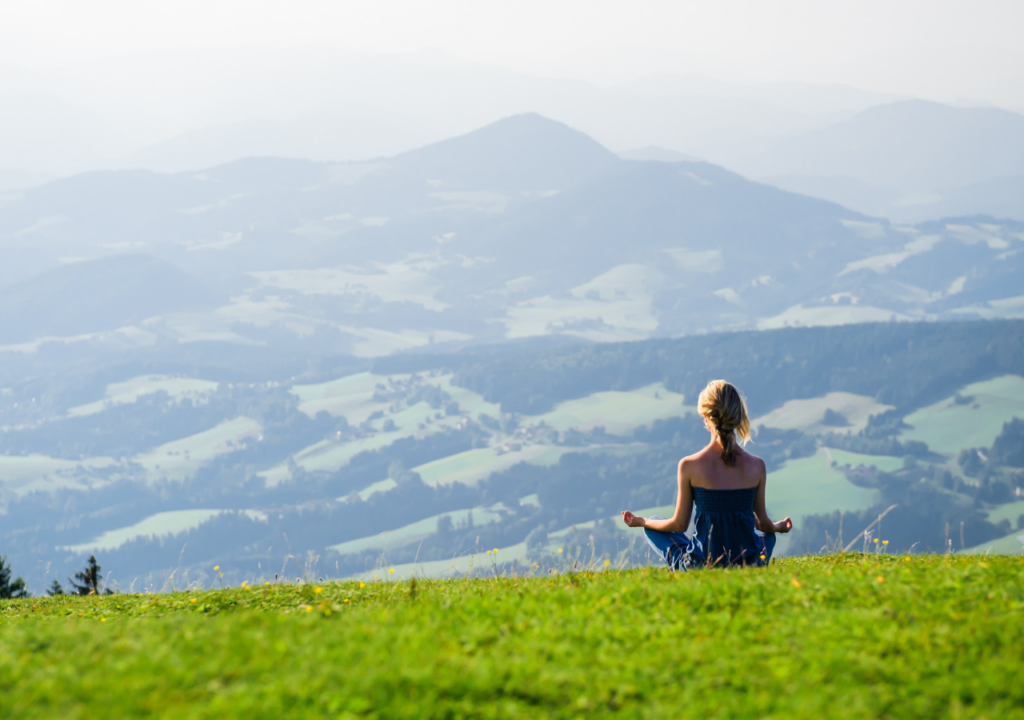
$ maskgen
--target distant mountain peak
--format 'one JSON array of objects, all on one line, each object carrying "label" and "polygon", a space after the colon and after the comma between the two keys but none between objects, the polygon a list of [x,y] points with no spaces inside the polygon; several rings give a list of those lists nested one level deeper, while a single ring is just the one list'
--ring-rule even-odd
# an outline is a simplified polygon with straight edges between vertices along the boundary
[{"label": "distant mountain peak", "polygon": [[471,132],[396,156],[393,161],[396,166],[408,172],[415,173],[457,188],[517,191],[556,190],[572,186],[601,173],[620,162],[616,155],[585,134],[559,122],[534,113],[524,113],[507,117]]}]

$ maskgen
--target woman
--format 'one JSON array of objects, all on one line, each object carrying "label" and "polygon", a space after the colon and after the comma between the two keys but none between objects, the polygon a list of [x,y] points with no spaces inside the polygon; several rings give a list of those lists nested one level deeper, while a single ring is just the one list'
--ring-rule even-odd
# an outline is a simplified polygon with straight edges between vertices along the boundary
[{"label": "woman", "polygon": [[[775,524],[768,517],[765,506],[766,467],[763,460],[745,451],[737,441],[737,435],[744,443],[750,439],[750,424],[744,400],[734,386],[723,380],[714,380],[699,394],[698,409],[711,436],[710,444],[696,454],[683,458],[678,464],[678,495],[674,516],[668,520],[655,516],[644,518],[623,510],[623,520],[630,527],[643,527],[648,542],[671,570],[684,570],[705,565],[765,565],[770,561],[775,543],[775,533],[787,533],[794,527],[789,517]],[[694,538],[686,534],[694,503],[697,510]]]}]

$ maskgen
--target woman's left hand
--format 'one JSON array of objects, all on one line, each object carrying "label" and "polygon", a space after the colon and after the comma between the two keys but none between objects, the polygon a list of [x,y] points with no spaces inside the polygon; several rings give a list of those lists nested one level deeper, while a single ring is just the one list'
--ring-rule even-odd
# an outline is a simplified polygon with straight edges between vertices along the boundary
[{"label": "woman's left hand", "polygon": [[630,527],[643,527],[644,518],[636,515],[629,511],[622,511],[623,522]]}]

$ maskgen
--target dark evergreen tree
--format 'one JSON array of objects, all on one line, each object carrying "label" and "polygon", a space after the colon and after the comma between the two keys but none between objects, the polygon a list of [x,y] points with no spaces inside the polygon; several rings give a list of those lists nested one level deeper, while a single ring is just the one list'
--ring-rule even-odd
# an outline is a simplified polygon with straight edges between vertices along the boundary
[{"label": "dark evergreen tree", "polygon": [[91,555],[88,560],[86,568],[82,571],[76,572],[73,579],[69,579],[75,594],[82,596],[94,594],[99,595],[100,591],[102,576],[100,572],[101,568],[94,555]]},{"label": "dark evergreen tree", "polygon": [[25,581],[20,577],[11,581],[12,571],[7,562],[7,556],[0,556],[0,598],[4,599],[29,597]]},{"label": "dark evergreen tree", "polygon": [[64,589],[60,582],[55,578],[49,589],[47,591],[48,596],[57,596],[64,595],[65,593]]},{"label": "dark evergreen tree", "polygon": [[1009,423],[1004,423],[1002,431],[993,444],[990,455],[993,464],[1015,467],[1024,467],[1024,420],[1015,417]]}]

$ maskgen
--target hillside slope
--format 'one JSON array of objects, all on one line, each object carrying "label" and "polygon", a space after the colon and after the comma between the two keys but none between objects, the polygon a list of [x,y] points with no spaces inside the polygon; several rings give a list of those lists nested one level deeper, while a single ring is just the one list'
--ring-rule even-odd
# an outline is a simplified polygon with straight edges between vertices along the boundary
[{"label": "hillside slope", "polygon": [[779,562],[764,570],[672,574],[662,570],[564,572],[547,578],[513,576],[441,582],[391,583],[266,583],[259,577],[241,588],[149,595],[5,601],[0,634],[0,707],[9,715],[30,718],[106,712],[122,717],[149,717],[156,707],[165,717],[342,716],[447,718],[453,716],[606,717],[662,718],[697,705],[706,717],[868,718],[886,715],[904,718],[975,716],[1021,718],[1024,688],[1019,682],[1024,626],[1018,620],[1024,597],[1020,559],[836,555]]}]

